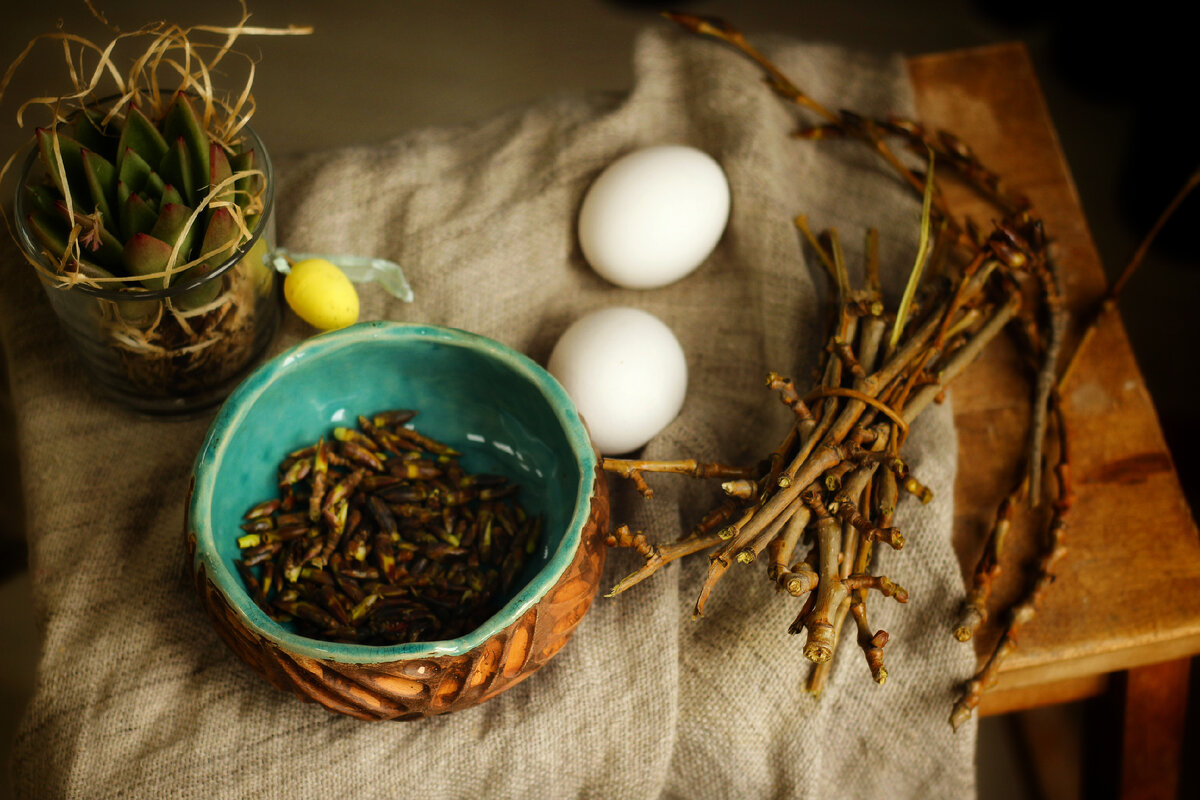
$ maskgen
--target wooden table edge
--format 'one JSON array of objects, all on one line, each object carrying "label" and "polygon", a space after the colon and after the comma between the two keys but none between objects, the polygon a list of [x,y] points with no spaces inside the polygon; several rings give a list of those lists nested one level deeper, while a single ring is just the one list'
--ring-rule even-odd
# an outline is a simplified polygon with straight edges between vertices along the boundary
[{"label": "wooden table edge", "polygon": [[[1111,648],[1055,660],[1013,665],[1002,669],[998,683],[985,693],[980,708],[980,714],[991,714],[1094,696],[1106,690],[1111,673],[1200,654],[1200,628],[1187,631],[1174,631],[1163,637],[1148,636],[1144,642],[1126,643],[1132,646]],[[907,62],[918,110],[918,120],[938,124],[942,120],[925,118],[922,92],[932,88],[921,84],[924,78],[949,64],[981,59],[1016,62],[1021,68],[1013,79],[1023,81],[1022,88],[1030,90],[1037,107],[1038,134],[1047,136],[1046,146],[1062,165],[1062,174],[1047,176],[1061,189],[1066,190],[1073,220],[1078,225],[1075,234],[1099,265],[1099,259],[1084,217],[1078,192],[1061,151],[1061,145],[1036,77],[1027,48],[1021,42],[1006,42],[942,53],[931,53],[910,57]],[[1193,538],[1200,536],[1171,461],[1168,492],[1178,498],[1177,518]],[[1115,315],[1105,323],[1115,334],[1120,345],[1128,350],[1128,343],[1121,320]],[[1156,411],[1150,406],[1149,420],[1161,441],[1161,428]],[[1144,390],[1144,381],[1130,349],[1134,376]],[[960,465],[970,455],[960,450]],[[964,570],[969,571],[974,565],[964,564]]]}]

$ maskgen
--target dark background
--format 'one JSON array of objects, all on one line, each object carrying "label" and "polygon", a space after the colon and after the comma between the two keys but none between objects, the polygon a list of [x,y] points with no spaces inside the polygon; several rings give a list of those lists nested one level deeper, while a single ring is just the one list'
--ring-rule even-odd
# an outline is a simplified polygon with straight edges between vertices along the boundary
[{"label": "dark background", "polygon": [[[632,80],[630,57],[636,33],[645,26],[667,24],[656,16],[659,4],[610,0],[558,0],[425,2],[257,0],[250,23],[264,26],[313,25],[317,33],[306,37],[249,37],[238,48],[258,56],[254,126],[277,154],[384,140],[415,128],[463,123],[554,92],[628,89]],[[845,0],[841,2],[715,1],[673,3],[673,8],[725,16],[752,37],[779,34],[855,48],[913,55],[1012,40],[1024,41],[1030,52],[1100,254],[1111,279],[1119,273],[1158,214],[1198,165],[1193,107],[1197,74],[1193,29],[1167,3],[1154,0],[1116,7],[1118,11],[1056,2],[916,0]],[[1200,268],[1190,236],[1197,230],[1200,199],[1192,198],[1169,225],[1123,296],[1120,308],[1190,501],[1196,507],[1200,475],[1194,455],[1200,435],[1191,417],[1198,386],[1194,328],[1200,294]],[[0,521],[0,598],[0,650],[0,735],[9,736],[32,680],[35,635],[30,626],[20,511],[8,496]],[[67,19],[69,29],[105,43],[110,35],[92,20],[82,0],[45,0],[31,4],[5,0],[0,30],[0,66],[6,66],[32,37]],[[981,797],[1037,797],[1014,725],[991,719],[981,727]],[[233,0],[183,4],[148,0],[94,0],[111,22],[126,30],[163,17],[182,24],[233,24],[241,12]],[[43,44],[17,73],[0,106],[0,151],[6,159],[30,135],[14,124],[18,101],[49,91],[64,74],[61,51]],[[14,442],[3,417],[11,411],[0,395],[0,474],[16,475]],[[1076,737],[1096,708],[1066,711],[1066,734]],[[1068,797],[1082,788],[1068,778],[1045,796]],[[1064,775],[1083,750],[1067,746]],[[1120,536],[1121,531],[1092,531],[1085,535]],[[1092,769],[1103,779],[1106,766],[1092,761]]]}]

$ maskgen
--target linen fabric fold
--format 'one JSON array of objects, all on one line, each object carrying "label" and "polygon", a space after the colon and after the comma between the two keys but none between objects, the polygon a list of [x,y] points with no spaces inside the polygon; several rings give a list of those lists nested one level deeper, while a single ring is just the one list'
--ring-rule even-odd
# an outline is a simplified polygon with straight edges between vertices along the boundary
[{"label": "linen fabric fold", "polygon": [[[34,610],[42,639],[36,690],[17,735],[10,768],[19,797],[549,797],[969,797],[974,793],[975,722],[953,733],[947,721],[957,688],[972,672],[975,654],[948,633],[964,589],[950,539],[957,444],[948,407],[933,407],[914,425],[906,447],[912,470],[935,492],[932,504],[902,501],[896,518],[908,541],[903,551],[880,553],[876,568],[910,590],[908,605],[871,597],[871,625],[889,631],[887,684],[875,685],[851,635],[845,636],[823,696],[807,695],[803,638],[786,632],[801,602],[774,591],[761,563],[733,567],[717,587],[699,621],[691,615],[708,561],[702,555],[677,563],[614,599],[598,598],[567,647],[533,678],[476,708],[418,722],[366,723],[336,715],[273,689],[225,649],[194,597],[181,531],[191,463],[211,418],[148,421],[94,399],[31,271],[7,245],[0,326],[9,367],[26,502]],[[916,251],[920,201],[857,142],[801,142],[790,135],[807,117],[772,94],[754,67],[727,48],[665,28],[647,29],[635,46],[635,85],[628,94],[562,94],[466,126],[412,131],[382,144],[277,159],[279,241],[291,250],[378,256],[402,263],[417,299],[406,305],[374,286],[362,290],[362,317],[451,325],[493,337],[544,363],[556,339],[573,319],[598,308],[625,304],[652,312],[674,329],[688,357],[689,392],[681,415],[644,449],[647,458],[689,457],[751,464],[774,448],[792,420],[762,381],[769,369],[807,383],[823,342],[830,287],[806,253],[792,218],[805,213],[815,227],[838,227],[854,265],[867,227],[879,228],[886,285],[898,295]],[[714,156],[729,177],[733,199],[729,227],[713,255],[684,281],[652,291],[619,290],[589,270],[575,241],[576,214],[588,185],[612,160],[641,146],[690,144]],[[874,115],[913,112],[903,61],[790,40],[768,39],[761,47],[796,83],[825,104]],[[716,485],[674,476],[650,476],[656,496],[648,501],[614,480],[614,518],[665,542],[690,528],[716,498]],[[632,551],[611,552],[605,589],[640,564]],[[275,352],[311,333],[289,315]]]}]

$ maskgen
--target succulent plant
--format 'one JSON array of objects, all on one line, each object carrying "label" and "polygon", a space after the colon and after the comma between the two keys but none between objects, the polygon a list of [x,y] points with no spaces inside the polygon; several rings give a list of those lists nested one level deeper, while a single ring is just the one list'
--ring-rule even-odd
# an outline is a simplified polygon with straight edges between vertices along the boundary
[{"label": "succulent plant", "polygon": [[[159,289],[193,280],[217,268],[248,238],[262,209],[255,149],[231,150],[207,133],[188,95],[176,93],[159,115],[151,105],[127,107],[122,117],[94,108],[81,110],[64,123],[37,130],[37,145],[46,180],[25,185],[28,229],[65,269],[98,279],[129,278],[117,285]],[[210,281],[186,292],[174,302],[184,311],[211,303],[221,291],[220,281]]]}]

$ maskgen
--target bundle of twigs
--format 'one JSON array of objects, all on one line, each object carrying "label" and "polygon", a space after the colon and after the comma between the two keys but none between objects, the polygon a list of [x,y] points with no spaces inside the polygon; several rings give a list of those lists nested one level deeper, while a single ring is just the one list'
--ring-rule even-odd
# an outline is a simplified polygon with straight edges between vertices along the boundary
[{"label": "bundle of twigs", "polygon": [[[900,120],[872,120],[846,111],[832,113],[807,96],[724,21],[670,13],[688,31],[720,39],[761,66],[774,93],[820,117],[820,123],[800,133],[806,139],[838,137],[860,140],[875,151],[924,199],[919,255],[897,309],[887,309],[881,292],[875,233],[868,233],[864,287],[852,287],[836,230],[815,236],[802,216],[795,221],[837,287],[838,310],[827,340],[819,384],[803,394],[790,379],[771,372],[766,381],[796,417],[783,440],[758,468],[742,469],[716,464],[605,459],[605,469],[632,480],[644,494],[651,494],[643,473],[670,472],[720,478],[726,497],[689,534],[674,542],[659,545],[621,525],[608,540],[611,546],[634,548],[647,562],[613,588],[619,594],[682,556],[708,550],[711,562],[694,611],[699,616],[713,587],[734,563],[751,563],[766,553],[767,578],[790,595],[806,599],[789,632],[806,632],[805,655],[816,664],[808,688],[818,693],[824,685],[844,621],[850,615],[873,679],[882,684],[887,675],[882,656],[889,634],[871,629],[866,605],[871,590],[904,603],[908,592],[886,577],[871,573],[872,552],[878,543],[900,550],[905,536],[892,525],[902,491],[927,503],[932,495],[909,471],[901,452],[911,423],[1005,328],[1016,334],[1033,372],[1033,415],[1025,475],[1002,505],[954,635],[966,642],[985,619],[998,554],[1014,502],[1042,503],[1042,467],[1049,415],[1057,416],[1056,364],[1066,324],[1059,279],[1042,225],[1025,198],[1011,192],[955,137]],[[993,656],[965,688],[950,717],[956,727],[968,718],[1039,600],[1063,551],[1059,540],[1070,499],[1066,431],[1058,417],[1056,485],[1045,550],[1029,595],[1015,608]],[[934,163],[973,186],[996,207],[998,218],[990,232],[949,213],[934,177]],[[924,175],[907,167],[891,146],[897,141],[929,161]]]}]

